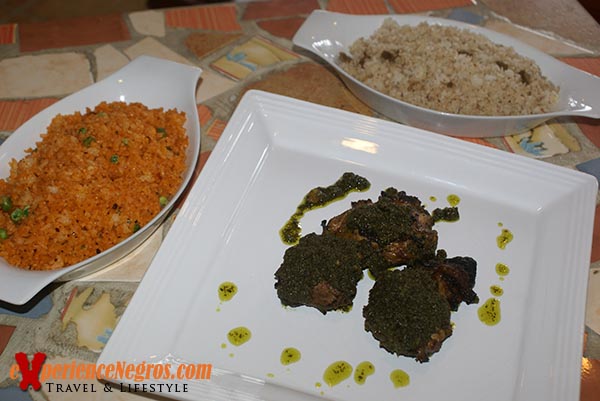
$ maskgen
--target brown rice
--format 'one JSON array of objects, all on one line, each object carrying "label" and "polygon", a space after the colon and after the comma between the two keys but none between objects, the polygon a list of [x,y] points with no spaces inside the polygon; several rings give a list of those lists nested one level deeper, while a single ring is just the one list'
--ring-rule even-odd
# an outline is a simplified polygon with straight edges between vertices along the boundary
[{"label": "brown rice", "polygon": [[[85,114],[56,115],[41,140],[21,161],[11,160],[10,165],[10,177],[0,180],[0,198],[4,211],[0,210],[0,228],[5,239],[0,239],[0,255],[11,265],[34,270],[51,270],[75,264],[104,251],[128,237],[148,223],[177,191],[182,182],[188,139],[184,128],[185,114],[176,110],[150,109],[139,103],[103,102],[93,110],[87,109]],[[6,205],[8,196],[13,205]]]},{"label": "brown rice", "polygon": [[367,85],[390,96],[422,107],[450,113],[474,115],[519,115],[549,112],[558,99],[558,88],[542,75],[535,62],[516,53],[512,48],[494,43],[482,35],[454,27],[421,23],[417,26],[399,25],[389,17],[371,37],[358,39],[349,49],[350,55],[341,52],[339,59],[340,66],[353,76]]}]

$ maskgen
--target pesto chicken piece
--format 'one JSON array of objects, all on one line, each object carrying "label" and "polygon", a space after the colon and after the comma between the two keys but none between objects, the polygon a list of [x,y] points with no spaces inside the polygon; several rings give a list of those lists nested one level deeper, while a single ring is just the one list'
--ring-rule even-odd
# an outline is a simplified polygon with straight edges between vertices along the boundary
[{"label": "pesto chicken piece", "polygon": [[301,238],[298,244],[287,249],[284,255],[283,262],[275,273],[277,295],[284,305],[294,307],[304,305],[316,308],[324,314],[333,310],[345,310],[351,308],[357,289],[357,283],[363,276],[363,271],[368,255],[373,252],[369,244],[327,234],[320,235],[312,233]]},{"label": "pesto chicken piece", "polygon": [[434,219],[417,198],[391,187],[382,192],[377,201],[365,200],[353,202],[350,209],[339,215],[332,218],[325,226],[325,232],[346,238],[369,241],[374,249],[380,252],[387,264],[383,269],[372,269],[371,273],[376,277],[384,270],[390,267],[408,264],[431,259],[435,257],[438,240],[438,232],[433,229]]},{"label": "pesto chicken piece", "polygon": [[406,268],[402,270],[387,270],[382,272],[369,293],[368,303],[363,309],[364,324],[365,330],[371,333],[375,339],[379,341],[381,347],[391,353],[414,358],[420,362],[427,362],[432,355],[441,349],[443,341],[452,334],[450,319],[451,312],[449,304],[445,298],[438,290],[437,285],[429,270],[424,268]]},{"label": "pesto chicken piece", "polygon": [[438,290],[440,293],[448,302],[452,311],[457,311],[461,302],[468,304],[478,303],[479,299],[473,288],[475,286],[477,263],[473,258],[466,256],[457,256],[457,257],[442,259],[433,259],[424,263],[423,266],[430,271],[432,277],[437,284]]}]

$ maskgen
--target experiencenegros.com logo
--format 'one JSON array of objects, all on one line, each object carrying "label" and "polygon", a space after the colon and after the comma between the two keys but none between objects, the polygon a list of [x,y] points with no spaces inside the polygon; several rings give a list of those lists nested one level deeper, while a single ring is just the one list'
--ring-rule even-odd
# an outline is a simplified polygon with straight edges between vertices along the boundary
[{"label": "experiencenegros.com logo", "polygon": [[[36,353],[30,361],[25,353],[15,353],[16,364],[12,365],[10,369],[10,378],[14,380],[21,378],[19,386],[24,391],[31,387],[37,391],[44,385],[46,391],[53,392],[73,391],[70,384],[57,383],[56,380],[104,380],[137,382],[133,385],[121,386],[121,391],[133,392],[137,391],[150,392],[187,392],[187,383],[157,384],[138,384],[146,380],[180,380],[210,380],[213,364],[182,364],[172,365],[168,363],[129,363],[122,361],[106,364],[83,363],[74,361],[67,363],[45,364],[46,354],[41,352]],[[84,387],[84,391],[96,392],[92,383],[91,387]],[[105,391],[112,391],[112,389],[108,383],[105,387]]]}]

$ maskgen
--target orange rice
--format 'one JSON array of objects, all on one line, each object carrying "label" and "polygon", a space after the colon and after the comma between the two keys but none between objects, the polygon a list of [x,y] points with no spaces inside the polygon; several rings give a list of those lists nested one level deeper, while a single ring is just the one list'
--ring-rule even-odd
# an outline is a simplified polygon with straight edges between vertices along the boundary
[{"label": "orange rice", "polygon": [[[0,256],[12,265],[31,270],[52,270],[75,264],[102,252],[130,236],[150,221],[177,191],[182,182],[188,138],[184,129],[185,113],[176,110],[150,109],[139,103],[103,102],[93,110],[87,109],[85,114],[56,115],[35,149],[29,149],[24,159],[10,161],[10,177],[0,180],[0,198],[10,196],[12,206],[0,202],[7,211],[0,209],[0,228],[5,239],[0,239]],[[18,217],[20,211],[21,221],[14,222],[11,216]]]}]

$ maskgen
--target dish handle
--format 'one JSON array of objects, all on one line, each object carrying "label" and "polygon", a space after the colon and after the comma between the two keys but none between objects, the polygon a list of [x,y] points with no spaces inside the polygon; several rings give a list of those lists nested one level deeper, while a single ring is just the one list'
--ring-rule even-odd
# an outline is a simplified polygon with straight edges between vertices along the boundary
[{"label": "dish handle", "polygon": [[566,99],[565,108],[569,110],[569,115],[578,116],[582,116],[596,119],[600,118],[600,77],[591,74],[563,63],[562,62],[564,71],[562,71],[563,81],[561,84],[561,90],[567,91],[561,98]]}]

